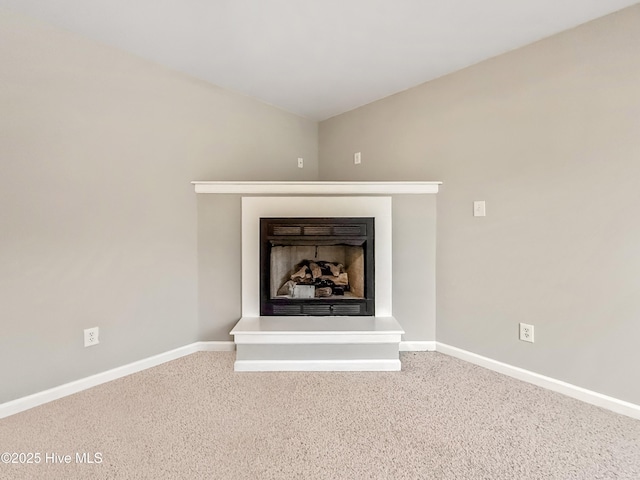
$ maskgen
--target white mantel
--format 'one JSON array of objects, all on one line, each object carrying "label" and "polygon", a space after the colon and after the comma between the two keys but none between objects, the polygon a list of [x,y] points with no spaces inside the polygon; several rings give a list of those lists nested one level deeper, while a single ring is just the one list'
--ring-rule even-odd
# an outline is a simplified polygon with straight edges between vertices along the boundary
[{"label": "white mantel", "polygon": [[433,194],[437,193],[442,182],[436,181],[396,181],[390,182],[338,181],[192,181],[196,193],[232,194],[269,195],[277,194],[282,195],[379,195],[404,194]]}]

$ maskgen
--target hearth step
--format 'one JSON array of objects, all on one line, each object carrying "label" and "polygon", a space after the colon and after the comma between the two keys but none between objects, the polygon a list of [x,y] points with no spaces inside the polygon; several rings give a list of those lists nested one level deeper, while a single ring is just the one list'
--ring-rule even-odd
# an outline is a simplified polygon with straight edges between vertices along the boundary
[{"label": "hearth step", "polygon": [[401,369],[399,357],[399,344],[404,331],[394,317],[364,317],[264,316],[262,317],[242,317],[231,332],[236,344],[236,361],[234,367],[235,371],[397,371]]}]

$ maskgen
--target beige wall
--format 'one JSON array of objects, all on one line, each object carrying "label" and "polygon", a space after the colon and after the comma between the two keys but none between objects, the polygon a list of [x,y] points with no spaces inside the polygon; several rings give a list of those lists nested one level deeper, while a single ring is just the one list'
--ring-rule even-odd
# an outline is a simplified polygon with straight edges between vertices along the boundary
[{"label": "beige wall", "polygon": [[[190,181],[198,179],[245,179],[312,180],[317,178],[317,124],[239,95],[233,94],[67,32],[5,12],[0,14],[0,252],[0,403],[196,341],[200,336],[198,297],[198,249],[205,252],[214,246],[197,245],[198,203]],[[82,329],[95,326],[102,328],[100,346],[83,348]],[[297,156],[305,157],[305,169],[296,168]]]},{"label": "beige wall", "polygon": [[436,341],[436,195],[428,195],[394,195],[392,199],[392,220],[393,224],[392,253],[392,301],[392,313],[402,326],[405,332],[402,338],[405,341]]},{"label": "beige wall", "polygon": [[[240,197],[195,195],[189,182],[195,179],[302,180],[441,180],[446,183],[438,196],[437,333],[439,341],[640,404],[636,367],[640,358],[634,339],[640,337],[640,248],[640,224],[635,220],[640,202],[636,179],[640,177],[640,58],[640,6],[632,8],[321,123],[319,164],[317,124],[76,36],[12,14],[0,13],[0,148],[0,403],[199,340],[227,340],[229,327],[240,316]],[[400,270],[411,274],[394,284],[394,312],[407,331],[406,340],[435,339],[434,285],[414,264],[433,265],[435,244],[411,254],[412,247],[435,229],[435,197],[396,196],[394,200],[394,278]],[[82,328],[101,326],[101,345],[82,348]],[[517,341],[517,322],[536,325],[536,344]],[[471,217],[472,200],[487,200],[488,217]],[[352,154],[361,150],[364,164],[354,167]],[[306,158],[303,171],[294,166],[298,155]]]},{"label": "beige wall", "polygon": [[199,341],[230,341],[234,339],[228,334],[241,317],[241,260],[242,256],[241,245],[242,238],[241,223],[241,195],[221,195],[199,194],[197,199],[198,209],[198,244],[199,316]]},{"label": "beige wall", "polygon": [[[625,400],[640,404],[640,385],[638,379],[640,324],[640,188],[640,6],[635,6],[567,32],[320,123],[320,179],[325,180],[442,180],[445,184],[438,198],[437,277],[437,337],[439,341]],[[528,344],[517,340],[518,321],[535,324],[536,344]],[[487,218],[472,217],[472,201],[487,201]],[[362,151],[362,166],[353,166],[353,152]]]}]

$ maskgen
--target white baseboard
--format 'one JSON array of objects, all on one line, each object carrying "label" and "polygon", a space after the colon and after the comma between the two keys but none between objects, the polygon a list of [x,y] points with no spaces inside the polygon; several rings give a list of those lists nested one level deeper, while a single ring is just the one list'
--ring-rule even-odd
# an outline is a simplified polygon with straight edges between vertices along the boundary
[{"label": "white baseboard", "polygon": [[[439,342],[427,341],[408,341],[400,343],[400,351],[437,351],[544,388],[561,393],[576,399],[640,420],[640,406],[542,375]],[[194,343],[135,362],[24,397],[0,404],[0,419],[78,392],[161,364],[200,351],[235,351],[235,344],[231,341],[204,341]],[[248,363],[242,371],[255,371]],[[395,364],[387,366],[389,370],[399,370]],[[333,368],[332,371],[349,370],[349,368]]]},{"label": "white baseboard", "polygon": [[568,396],[602,408],[640,420],[640,405],[638,405],[611,397],[549,377],[501,362],[455,347],[438,342],[436,342],[436,351],[445,354],[458,358],[465,361],[509,376]]},{"label": "white baseboard", "polygon": [[93,375],[14,400],[0,404],[0,419],[81,391],[161,364],[200,351],[226,351],[235,349],[234,342],[197,342],[141,360]]},{"label": "white baseboard", "polygon": [[401,371],[401,364],[400,360],[394,359],[368,359],[366,360],[236,360],[234,366],[234,370],[238,372],[263,372],[286,371],[377,371]]},{"label": "white baseboard", "polygon": [[399,350],[405,352],[417,352],[432,351],[436,351],[436,341],[401,341],[399,345]]}]

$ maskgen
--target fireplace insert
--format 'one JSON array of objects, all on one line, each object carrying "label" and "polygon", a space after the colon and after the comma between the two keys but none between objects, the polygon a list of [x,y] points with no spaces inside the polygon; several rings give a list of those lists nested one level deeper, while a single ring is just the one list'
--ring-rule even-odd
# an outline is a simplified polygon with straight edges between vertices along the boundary
[{"label": "fireplace insert", "polygon": [[374,279],[374,218],[348,218],[344,217],[328,218],[288,218],[260,218],[260,240],[261,244],[260,261],[260,308],[262,316],[288,316],[301,315],[324,316],[375,316]]}]

